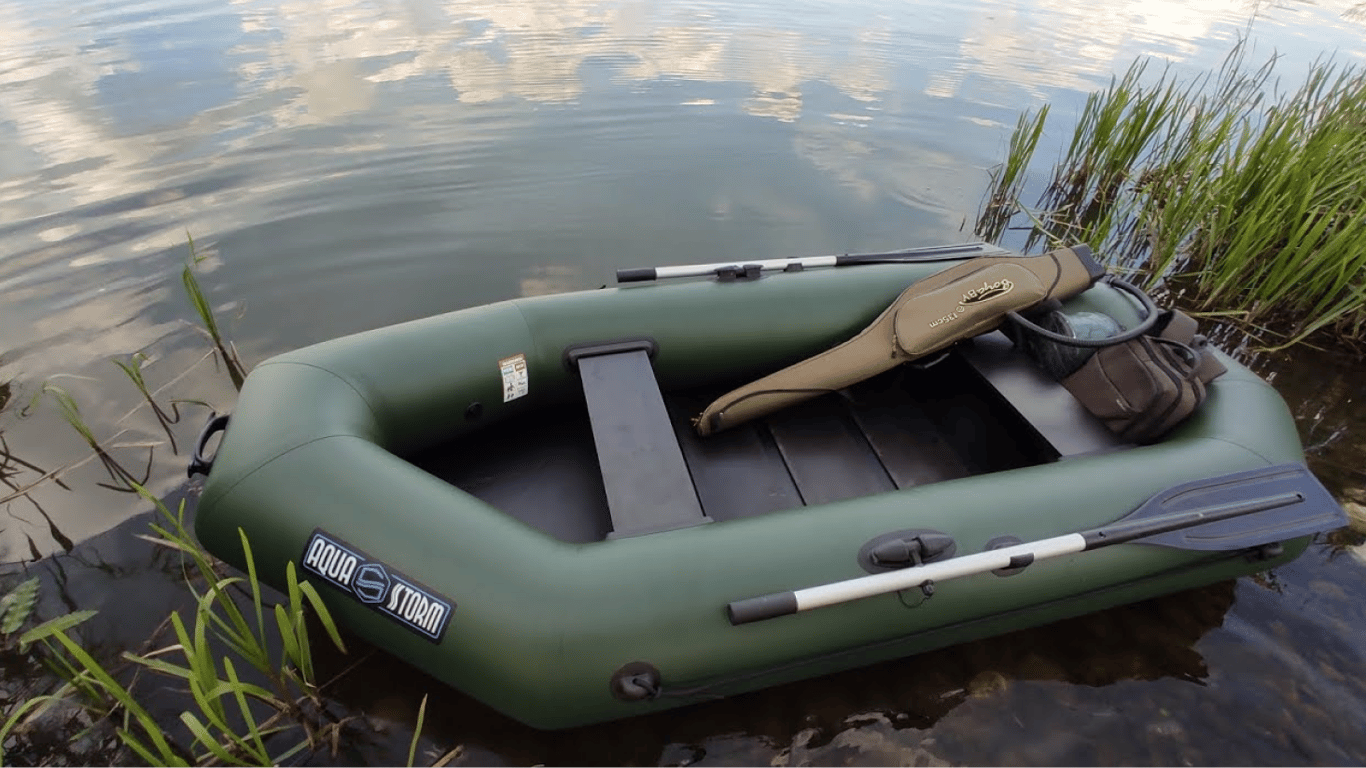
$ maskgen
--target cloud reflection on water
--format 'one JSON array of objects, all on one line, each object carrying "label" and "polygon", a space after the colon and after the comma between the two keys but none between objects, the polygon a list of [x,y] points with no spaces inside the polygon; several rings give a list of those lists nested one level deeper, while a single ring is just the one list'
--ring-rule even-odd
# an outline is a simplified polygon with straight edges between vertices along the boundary
[{"label": "cloud reflection on water", "polygon": [[[174,283],[187,228],[203,243],[234,241],[219,289],[248,306],[261,338],[239,340],[262,351],[394,319],[413,308],[447,308],[455,301],[439,287],[453,278],[477,287],[459,302],[584,287],[603,269],[593,258],[704,260],[719,246],[749,251],[894,247],[919,228],[950,238],[974,206],[1016,111],[1044,99],[1077,98],[1137,54],[1151,53],[1201,66],[1214,61],[1253,9],[1243,0],[1116,0],[1098,5],[982,0],[966,5],[913,0],[896,6],[864,0],[839,4],[550,0],[192,0],[179,4],[0,0],[0,376],[38,380],[57,373],[108,369],[107,359],[154,344],[192,341],[172,319],[189,315]],[[1351,1],[1261,9],[1259,22],[1278,40],[1356,40]],[[372,294],[412,286],[433,285],[432,295],[377,303]],[[51,442],[30,424],[36,443]]]}]

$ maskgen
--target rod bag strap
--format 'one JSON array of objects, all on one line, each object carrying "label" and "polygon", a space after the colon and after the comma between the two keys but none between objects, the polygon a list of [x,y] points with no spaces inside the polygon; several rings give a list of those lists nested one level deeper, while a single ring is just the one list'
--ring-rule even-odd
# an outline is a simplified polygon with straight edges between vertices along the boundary
[{"label": "rod bag strap", "polygon": [[912,284],[864,330],[838,346],[734,390],[712,402],[693,422],[697,432],[704,436],[747,422],[826,392],[844,388],[901,364],[939,351],[960,340],[996,329],[1008,312],[1026,309],[1050,298],[1066,299],[1090,287],[1104,272],[1087,246],[1078,245],[1035,256],[982,256],[961,262]]}]

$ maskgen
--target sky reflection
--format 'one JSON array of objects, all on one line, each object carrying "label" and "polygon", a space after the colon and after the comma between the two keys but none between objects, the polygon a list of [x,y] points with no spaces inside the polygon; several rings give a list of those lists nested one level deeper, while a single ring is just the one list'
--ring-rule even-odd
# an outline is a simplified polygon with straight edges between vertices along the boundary
[{"label": "sky reflection", "polygon": [[[1360,2],[1262,4],[1254,0],[1112,0],[1103,3],[1031,2],[792,2],[533,0],[198,0],[149,2],[0,0],[0,378],[31,390],[58,373],[106,377],[109,358],[163,345],[195,347],[178,281],[187,229],[203,247],[225,254],[207,287],[221,311],[246,307],[236,336],[251,362],[304,342],[508,296],[597,286],[614,267],[709,260],[725,252],[767,256],[886,248],[967,237],[963,231],[1019,110],[1048,101],[1065,111],[1139,55],[1155,55],[1193,71],[1215,65],[1248,22],[1260,44],[1301,63],[1328,49],[1359,61],[1365,17]],[[1,423],[57,464],[74,457],[41,426],[5,415]],[[126,412],[137,398],[120,391],[109,411]]]}]

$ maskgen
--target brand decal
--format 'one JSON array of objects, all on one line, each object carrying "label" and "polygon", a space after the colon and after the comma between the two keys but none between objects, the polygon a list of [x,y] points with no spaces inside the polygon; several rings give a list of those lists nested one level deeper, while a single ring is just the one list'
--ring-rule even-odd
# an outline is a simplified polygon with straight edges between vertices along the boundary
[{"label": "brand decal", "polygon": [[455,604],[386,564],[371,558],[360,550],[317,528],[306,543],[301,563],[304,570],[321,578],[334,587],[353,596],[361,603],[434,642],[439,642],[448,626]]},{"label": "brand decal", "polygon": [[529,391],[529,378],[527,361],[524,354],[518,354],[511,357],[505,358],[498,361],[500,374],[502,381],[503,403],[526,396]]},{"label": "brand decal", "polygon": [[953,321],[967,311],[969,305],[978,304],[1006,294],[1013,289],[1014,284],[1010,279],[1003,279],[992,282],[984,281],[981,286],[967,291],[951,312],[929,323],[929,327],[933,328],[945,323]]},{"label": "brand decal", "polygon": [[964,294],[961,304],[965,305],[983,302],[1010,292],[1014,286],[1013,282],[1008,279],[1003,279],[993,282],[984,282],[982,286],[971,290]]}]

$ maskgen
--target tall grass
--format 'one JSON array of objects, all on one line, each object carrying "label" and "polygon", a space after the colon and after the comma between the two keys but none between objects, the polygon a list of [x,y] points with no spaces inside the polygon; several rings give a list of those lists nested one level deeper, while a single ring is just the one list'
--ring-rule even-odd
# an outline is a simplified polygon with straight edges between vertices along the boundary
[{"label": "tall grass", "polygon": [[1020,116],[1011,138],[1006,161],[990,172],[990,192],[976,226],[977,233],[984,239],[994,242],[999,242],[1018,207],[1016,202],[1026,180],[1027,166],[1035,151],[1049,111],[1048,105],[1044,105],[1036,112],[1027,111]]},{"label": "tall grass", "polygon": [[235,388],[240,391],[245,379],[245,372],[235,347],[223,337],[211,307],[194,274],[194,268],[206,258],[198,253],[192,235],[186,233],[189,252],[189,260],[182,271],[182,282],[193,307],[200,319],[202,326],[222,361]]},{"label": "tall grass", "polygon": [[[346,648],[319,594],[309,583],[298,580],[291,563],[286,572],[287,591],[283,601],[266,610],[271,601],[258,581],[250,546],[242,536],[247,572],[244,576],[219,577],[209,556],[197,545],[185,527],[183,501],[175,514],[139,486],[138,491],[155,503],[160,519],[150,540],[180,552],[188,569],[187,580],[195,605],[189,623],[175,612],[169,618],[175,642],[146,654],[122,653],[122,661],[168,678],[188,693],[192,706],[179,714],[184,736],[176,739],[144,706],[133,684],[125,684],[69,634],[95,612],[78,610],[32,627],[16,638],[22,653],[37,645],[45,649],[41,659],[66,683],[54,693],[31,697],[15,708],[0,728],[0,748],[12,733],[42,725],[42,716],[54,705],[74,698],[95,718],[110,722],[120,743],[142,763],[151,765],[222,764],[278,765],[308,750],[316,751],[335,744],[345,721],[332,716],[321,697],[308,626],[310,612],[338,650]],[[38,579],[29,579],[0,599],[0,641],[11,638],[31,613],[37,595]],[[235,590],[245,591],[245,612]]]},{"label": "tall grass", "polygon": [[[0,650],[6,663],[48,668],[57,681],[26,674],[22,680],[0,680],[0,764],[50,753],[52,744],[64,741],[97,749],[98,757],[151,765],[270,765],[317,760],[324,751],[335,755],[344,730],[356,718],[340,715],[324,698],[315,651],[317,626],[337,649],[346,652],[340,633],[314,586],[299,579],[292,562],[285,567],[285,595],[272,594],[259,582],[250,543],[241,535],[246,573],[226,576],[186,529],[184,501],[174,513],[146,490],[152,458],[138,475],[114,457],[114,449],[149,445],[101,440],[70,392],[47,381],[29,404],[51,402],[90,451],[88,459],[49,473],[12,455],[0,433],[0,484],[13,492],[0,494],[0,504],[22,497],[43,481],[61,482],[59,473],[93,460],[102,463],[110,481],[96,484],[113,490],[139,493],[154,506],[157,518],[147,540],[176,552],[194,607],[169,615],[155,638],[168,644],[143,653],[124,652],[109,667],[81,642],[78,632],[95,611],[76,610],[33,625],[41,587],[38,577],[0,586]],[[245,373],[232,344],[224,339],[193,271],[202,259],[189,239],[190,257],[182,272],[182,282],[217,355],[238,389]],[[143,373],[150,357],[139,353],[115,362],[134,385],[176,449],[170,426],[181,420],[178,404],[203,402],[172,399],[164,408]],[[147,703],[150,690],[177,694],[184,708],[170,717]],[[408,753],[409,765],[414,758],[428,708],[423,696]],[[90,735],[112,735],[123,754],[91,745]],[[57,758],[72,763],[90,757],[74,747]],[[11,477],[21,469],[41,476],[24,486]],[[11,386],[0,382],[0,409],[12,401]],[[70,552],[74,544],[53,527],[53,536]],[[55,739],[43,730],[75,735],[69,739]],[[29,539],[35,560],[41,556]]]},{"label": "tall grass", "polygon": [[1247,65],[1247,48],[1239,43],[1218,71],[1184,81],[1168,69],[1154,74],[1150,60],[1140,60],[1087,101],[1036,205],[1020,203],[1020,180],[1031,165],[1047,111],[1025,112],[1016,128],[1007,160],[995,174],[977,223],[978,233],[998,242],[1013,225],[1026,230],[1025,247],[1085,241],[1122,267],[1144,272],[1150,287],[1164,279],[1186,289],[1182,299],[1197,310],[1216,311],[1249,327],[1272,328],[1284,347],[1322,331],[1350,344],[1366,341],[1366,71],[1320,58],[1299,86],[1284,91],[1275,76],[1275,56],[1253,69]]}]

